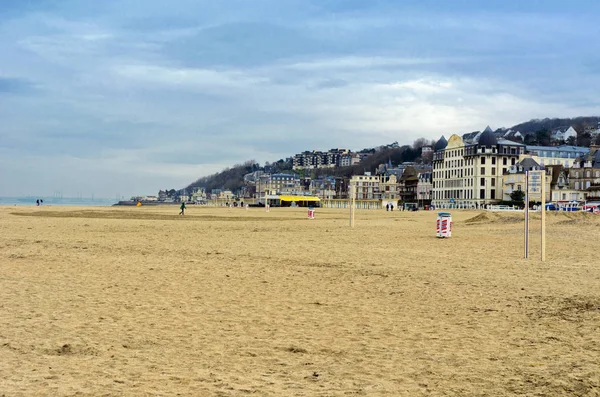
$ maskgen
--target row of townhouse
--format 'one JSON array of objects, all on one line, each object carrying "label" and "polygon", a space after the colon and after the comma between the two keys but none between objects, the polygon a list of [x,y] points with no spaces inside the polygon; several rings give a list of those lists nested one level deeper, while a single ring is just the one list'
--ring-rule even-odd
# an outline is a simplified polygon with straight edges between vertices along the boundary
[{"label": "row of townhouse", "polygon": [[382,173],[373,175],[367,172],[363,175],[355,175],[349,178],[325,176],[313,179],[309,178],[301,178],[294,173],[270,174],[259,171],[246,175],[244,179],[247,184],[245,194],[240,194],[241,197],[255,198],[259,201],[265,200],[267,196],[286,194],[314,195],[322,199],[348,199],[351,185],[356,186],[356,198],[360,200],[375,200],[400,201],[429,204],[432,196],[432,173],[430,167],[404,164],[397,167],[385,169]]},{"label": "row of townhouse", "polygon": [[417,203],[421,205],[427,205],[431,203],[433,187],[432,182],[432,173],[430,169],[410,165],[402,169],[402,173],[394,172],[397,170],[389,170],[390,172],[374,175],[367,173],[363,175],[355,175],[350,179],[349,184],[355,188],[356,199],[361,200],[380,200],[388,202],[394,201],[394,202]]},{"label": "row of townhouse", "polygon": [[305,169],[330,168],[351,166],[357,164],[361,161],[362,157],[359,153],[353,153],[347,149],[338,149],[331,149],[327,152],[317,151],[307,151],[294,155],[292,159],[292,165],[294,170]]},{"label": "row of townhouse", "polygon": [[[546,169],[547,200],[552,200],[553,179],[557,198],[566,201],[574,199],[581,200],[587,197],[586,189],[596,186],[600,181],[596,176],[595,167],[600,165],[594,162],[600,152],[594,151],[592,158],[588,159],[590,152],[589,148],[562,145],[553,147],[529,146],[497,137],[489,128],[477,134],[453,135],[447,140],[442,136],[434,146],[432,203],[437,206],[478,207],[510,199],[510,194],[516,189],[525,189],[525,171],[540,169]],[[561,171],[564,178],[562,191],[558,192],[558,184]],[[590,177],[585,181],[578,180],[584,175],[588,175],[588,170]],[[578,172],[576,168],[586,168],[585,172]],[[531,200],[536,201],[536,197],[532,195]]]}]

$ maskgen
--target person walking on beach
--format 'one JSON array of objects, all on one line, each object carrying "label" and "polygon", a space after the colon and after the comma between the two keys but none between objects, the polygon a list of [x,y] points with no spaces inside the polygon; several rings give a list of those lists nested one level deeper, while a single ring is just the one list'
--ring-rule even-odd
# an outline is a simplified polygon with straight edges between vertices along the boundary
[{"label": "person walking on beach", "polygon": [[186,208],[185,202],[182,202],[181,207],[180,205],[180,210],[181,210],[179,214],[180,215],[184,215],[184,212]]},{"label": "person walking on beach", "polygon": [[40,204],[40,202],[38,198],[36,201],[37,206],[41,205]]}]

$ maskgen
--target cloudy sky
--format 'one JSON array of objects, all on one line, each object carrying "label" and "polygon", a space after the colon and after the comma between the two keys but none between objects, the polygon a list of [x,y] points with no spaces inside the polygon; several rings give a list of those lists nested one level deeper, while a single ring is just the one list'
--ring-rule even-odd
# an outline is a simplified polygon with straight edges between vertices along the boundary
[{"label": "cloudy sky", "polygon": [[443,134],[509,126],[532,118],[600,115],[600,2],[593,0],[501,0],[432,0],[0,0],[0,196],[49,195],[58,190],[65,195],[107,197],[155,194],[159,188],[181,188],[199,177],[246,160],[271,161],[305,150],[344,147],[358,149],[392,142],[411,143],[418,137],[434,138]]}]

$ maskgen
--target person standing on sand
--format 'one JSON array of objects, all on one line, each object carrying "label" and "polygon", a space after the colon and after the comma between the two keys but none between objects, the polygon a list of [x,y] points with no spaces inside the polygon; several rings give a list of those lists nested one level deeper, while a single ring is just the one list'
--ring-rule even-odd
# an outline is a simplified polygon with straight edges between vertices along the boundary
[{"label": "person standing on sand", "polygon": [[41,205],[40,204],[39,199],[37,199],[36,202],[37,206]]},{"label": "person standing on sand", "polygon": [[185,203],[186,202],[182,202],[182,203],[180,207],[181,211],[180,211],[179,215],[184,215],[184,212],[186,208]]}]

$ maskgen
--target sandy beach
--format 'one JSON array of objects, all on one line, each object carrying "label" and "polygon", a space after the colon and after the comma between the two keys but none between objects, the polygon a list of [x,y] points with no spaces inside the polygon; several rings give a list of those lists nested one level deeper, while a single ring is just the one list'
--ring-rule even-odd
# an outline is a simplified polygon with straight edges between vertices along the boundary
[{"label": "sandy beach", "polygon": [[355,229],[348,228],[348,211],[317,209],[315,220],[307,220],[306,209],[242,209],[189,207],[184,218],[176,207],[143,207],[136,208],[0,207],[0,396],[328,396],[600,396],[600,261],[598,257],[600,215],[567,213],[547,214],[547,262],[539,261],[539,222],[532,220],[531,259],[523,260],[523,215],[453,210],[454,226],[452,239],[435,238],[435,212],[357,211]]}]

